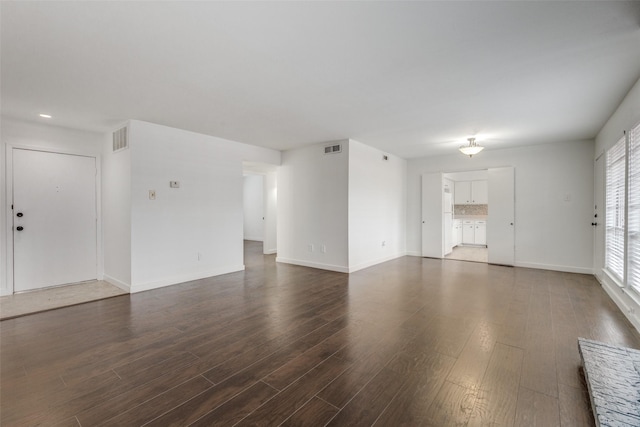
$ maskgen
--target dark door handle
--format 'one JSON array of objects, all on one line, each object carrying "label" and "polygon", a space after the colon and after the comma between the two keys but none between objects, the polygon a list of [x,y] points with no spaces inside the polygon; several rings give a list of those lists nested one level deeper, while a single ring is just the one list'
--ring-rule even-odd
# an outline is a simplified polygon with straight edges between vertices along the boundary
[{"label": "dark door handle", "polygon": [[18,231],[22,231],[24,228],[21,226],[19,226],[15,229]]},{"label": "dark door handle", "polygon": [[23,213],[21,212],[19,212],[15,215],[18,217],[23,217]]},{"label": "dark door handle", "polygon": [[592,226],[596,226],[599,224],[596,222],[591,223]]}]

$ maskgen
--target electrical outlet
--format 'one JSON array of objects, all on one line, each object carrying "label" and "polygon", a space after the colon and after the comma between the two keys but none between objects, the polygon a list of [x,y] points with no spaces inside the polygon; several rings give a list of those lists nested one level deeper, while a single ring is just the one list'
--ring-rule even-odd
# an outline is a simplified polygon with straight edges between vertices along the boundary
[{"label": "electrical outlet", "polygon": [[323,244],[321,247],[321,251],[322,253],[326,253],[326,245]]},{"label": "electrical outlet", "polygon": [[200,261],[201,261],[202,257],[202,255],[199,251],[197,254],[197,260]]},{"label": "electrical outlet", "polygon": [[308,251],[310,252],[314,252],[314,246],[313,244],[309,244],[308,247]]},{"label": "electrical outlet", "polygon": [[151,200],[155,200],[156,198],[156,194],[155,190],[149,190],[149,199]]},{"label": "electrical outlet", "polygon": [[180,188],[180,185],[179,181],[170,181],[170,188]]},{"label": "electrical outlet", "polygon": [[381,246],[384,246],[382,247],[386,246],[386,241],[382,241]]}]

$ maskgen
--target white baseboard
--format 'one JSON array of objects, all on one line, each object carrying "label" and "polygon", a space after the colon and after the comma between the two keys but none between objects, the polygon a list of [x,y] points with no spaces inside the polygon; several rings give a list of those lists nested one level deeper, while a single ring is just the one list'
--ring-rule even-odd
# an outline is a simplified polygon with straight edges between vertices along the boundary
[{"label": "white baseboard", "polygon": [[418,251],[407,251],[406,254],[407,256],[411,256],[422,257],[422,253]]},{"label": "white baseboard", "polygon": [[277,253],[277,249],[275,248],[271,249],[267,249],[263,250],[263,253],[266,254],[275,254]]},{"label": "white baseboard", "polygon": [[591,267],[587,268],[579,267],[558,265],[546,264],[523,262],[515,261],[515,267],[531,268],[536,269],[550,270],[555,271],[575,273],[586,274],[593,274],[593,270]]},{"label": "white baseboard", "polygon": [[229,266],[190,274],[180,275],[161,279],[163,280],[151,281],[131,285],[131,293],[135,293],[159,288],[186,282],[230,273],[244,270],[245,268],[243,264],[238,266]]},{"label": "white baseboard", "polygon": [[259,237],[248,237],[246,236],[242,239],[248,241],[263,242],[263,239]]},{"label": "white baseboard", "polygon": [[349,267],[349,273],[361,270],[369,267],[401,257],[405,255],[404,253],[397,254],[388,256],[374,260],[364,262],[352,267]]},{"label": "white baseboard", "polygon": [[276,262],[284,263],[309,267],[325,270],[334,271],[344,273],[349,273],[349,268],[341,266],[320,263],[308,261],[291,259],[279,257],[276,257]]},{"label": "white baseboard", "polygon": [[106,274],[105,275],[104,273],[102,281],[103,280],[127,292],[131,293],[131,288],[130,284],[128,284],[120,280]]}]

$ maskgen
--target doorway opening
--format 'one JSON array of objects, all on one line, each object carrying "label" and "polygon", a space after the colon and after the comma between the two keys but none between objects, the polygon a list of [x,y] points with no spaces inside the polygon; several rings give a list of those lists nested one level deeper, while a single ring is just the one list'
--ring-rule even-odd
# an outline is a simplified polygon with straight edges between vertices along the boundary
[{"label": "doorway opening", "polygon": [[[488,170],[475,171],[444,173],[445,207],[444,211],[445,219],[444,224],[446,228],[443,232],[445,239],[444,258],[458,260],[488,263],[488,250],[486,236],[487,219],[489,212],[488,189]],[[451,196],[446,195],[447,189]]]},{"label": "doorway opening", "polygon": [[515,264],[515,233],[514,229],[515,197],[515,172],[513,167],[502,167],[483,170],[445,173],[439,172],[422,174],[422,256],[443,259],[458,259],[511,266]]},{"label": "doorway opening", "polygon": [[[271,255],[277,253],[277,166],[273,165],[253,162],[243,162],[243,243],[245,248],[249,242],[254,249],[261,245],[263,255]],[[247,258],[245,252],[245,263]]]}]

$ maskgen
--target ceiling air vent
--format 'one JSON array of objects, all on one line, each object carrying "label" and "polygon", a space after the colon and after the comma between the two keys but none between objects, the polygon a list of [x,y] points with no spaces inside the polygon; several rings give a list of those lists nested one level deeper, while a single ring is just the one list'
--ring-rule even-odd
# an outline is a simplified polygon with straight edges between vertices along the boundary
[{"label": "ceiling air vent", "polygon": [[124,127],[114,132],[113,133],[113,152],[115,152],[128,148],[128,136],[127,127]]},{"label": "ceiling air vent", "polygon": [[330,154],[337,153],[341,152],[341,146],[340,144],[336,144],[336,145],[325,146],[324,149],[324,154]]}]

